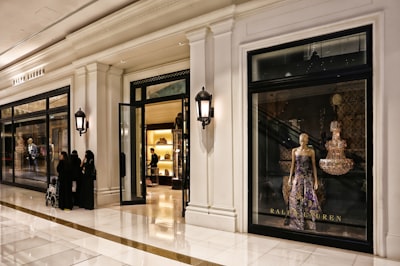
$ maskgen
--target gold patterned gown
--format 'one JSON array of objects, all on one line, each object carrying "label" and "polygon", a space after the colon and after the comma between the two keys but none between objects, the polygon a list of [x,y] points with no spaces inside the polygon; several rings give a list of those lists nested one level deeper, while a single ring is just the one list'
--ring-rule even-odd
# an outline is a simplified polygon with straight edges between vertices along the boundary
[{"label": "gold patterned gown", "polygon": [[300,230],[309,229],[316,230],[316,225],[315,221],[317,214],[321,211],[317,197],[313,187],[314,183],[312,169],[312,161],[310,156],[300,155],[296,155],[295,162],[296,166],[294,179],[292,182],[292,187],[289,196],[289,209],[290,221],[289,226],[290,228]]}]

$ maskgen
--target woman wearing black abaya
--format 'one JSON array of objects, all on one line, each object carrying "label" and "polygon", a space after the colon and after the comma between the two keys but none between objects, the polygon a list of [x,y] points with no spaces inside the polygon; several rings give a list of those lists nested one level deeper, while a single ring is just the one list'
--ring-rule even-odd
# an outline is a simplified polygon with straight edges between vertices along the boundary
[{"label": "woman wearing black abaya", "polygon": [[60,154],[59,158],[59,162],[57,166],[58,177],[59,191],[59,208],[63,210],[69,209],[70,210],[73,208],[72,203],[72,181],[68,155],[64,150]]},{"label": "woman wearing black abaya", "polygon": [[70,163],[71,167],[72,181],[75,182],[75,192],[73,188],[73,192],[72,194],[73,202],[73,206],[80,206],[79,202],[80,198],[81,180],[82,171],[81,168],[81,160],[78,155],[78,152],[75,150],[73,150],[70,156]]},{"label": "woman wearing black abaya", "polygon": [[80,207],[90,210],[94,209],[94,181],[96,177],[95,172],[94,155],[92,151],[91,150],[87,150],[85,154],[85,157],[82,162],[82,174],[81,187],[80,194],[81,192],[80,203]]}]

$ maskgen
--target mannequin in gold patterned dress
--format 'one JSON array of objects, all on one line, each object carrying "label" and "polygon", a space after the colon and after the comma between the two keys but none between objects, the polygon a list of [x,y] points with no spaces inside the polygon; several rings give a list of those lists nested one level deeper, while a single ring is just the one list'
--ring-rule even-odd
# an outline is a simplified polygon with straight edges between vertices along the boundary
[{"label": "mannequin in gold patterned dress", "polygon": [[308,147],[308,134],[302,133],[299,137],[300,146],[296,148],[292,149],[292,159],[288,183],[291,187],[289,198],[289,213],[290,219],[289,226],[290,228],[300,230],[309,229],[316,230],[316,225],[315,221],[318,213],[320,213],[320,208],[317,196],[315,191],[318,187],[317,172],[315,160],[315,153],[313,149]]}]

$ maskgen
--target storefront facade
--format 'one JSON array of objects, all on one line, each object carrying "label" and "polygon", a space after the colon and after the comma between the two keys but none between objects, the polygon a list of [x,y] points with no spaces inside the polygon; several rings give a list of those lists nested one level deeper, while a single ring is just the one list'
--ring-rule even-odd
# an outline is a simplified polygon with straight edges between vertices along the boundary
[{"label": "storefront facade", "polygon": [[[36,95],[69,86],[68,116],[68,145],[82,154],[87,149],[93,150],[96,155],[98,175],[96,187],[96,202],[97,206],[119,202],[119,158],[118,103],[130,103],[130,82],[183,70],[190,69],[190,201],[185,214],[186,223],[229,231],[250,232],[324,244],[320,237],[329,240],[325,244],[354,249],[346,243],[355,240],[362,246],[356,249],[395,259],[400,259],[400,229],[395,225],[400,216],[396,206],[400,199],[396,189],[400,184],[397,177],[396,152],[400,147],[400,142],[397,137],[398,125],[396,115],[399,111],[396,73],[400,60],[398,45],[400,37],[394,26],[399,24],[400,2],[383,0],[331,1],[234,1],[222,1],[201,14],[166,22],[163,28],[147,32],[139,31],[141,23],[134,22],[128,28],[124,18],[137,16],[138,6],[151,17],[163,12],[193,12],[193,7],[204,2],[194,0],[181,6],[172,4],[166,9],[155,8],[158,2],[142,1],[117,14],[70,35],[65,46],[77,51],[96,41],[95,33],[107,22],[111,27],[120,19],[117,30],[120,41],[98,49],[63,65],[55,63],[65,50],[50,49],[40,52],[37,58],[48,58],[45,75],[13,87],[12,78],[22,69],[29,69],[39,63],[34,60],[18,63],[0,73],[0,105],[2,110]],[[289,230],[282,227],[285,209],[282,187],[288,174],[289,150],[299,144],[297,139],[302,132],[309,133],[313,149],[321,146],[321,154],[317,155],[319,177],[325,182],[319,189],[325,192],[319,224],[338,226],[337,231],[354,224],[360,229],[348,231],[349,235],[329,234],[330,230],[303,231]],[[165,49],[165,58],[168,57],[168,44],[162,39],[172,34],[183,34],[188,44],[180,57],[153,64],[151,54],[146,55],[150,61],[146,66],[125,68],[123,64],[109,64],[108,57],[129,49],[156,44]],[[344,159],[352,159],[354,164],[349,172],[339,176],[324,172],[319,161],[328,158],[324,146],[331,139],[334,119],[341,119],[341,139],[347,141]],[[320,69],[313,71],[311,64],[304,65],[300,74],[296,74],[284,63],[278,63],[286,54],[301,57],[301,62],[311,63],[313,51],[317,51],[319,58],[328,58],[327,47],[337,56],[352,53],[365,53],[365,57],[355,58],[355,64],[348,68],[345,62],[324,76]],[[204,130],[196,117],[194,96],[204,87],[213,95],[214,118]],[[86,112],[90,126],[88,132],[81,136],[74,130],[74,121],[72,116],[80,107]],[[294,143],[284,146],[273,142],[275,133],[281,139],[286,133]],[[353,202],[347,213],[340,213],[332,205],[345,202]],[[142,33],[126,41],[120,32],[132,32],[132,27]],[[259,116],[265,111],[273,112],[272,118]],[[2,131],[8,132],[6,120],[2,120]],[[114,38],[112,30],[100,38]],[[269,69],[283,74],[269,78],[274,75]],[[338,48],[339,39],[343,40],[342,48]],[[43,112],[50,116],[51,108]],[[266,68],[265,78],[261,75]]]},{"label": "storefront facade", "polygon": [[[370,26],[366,26],[323,36],[250,52],[248,57],[249,67],[249,105],[252,111],[249,115],[249,134],[250,138],[249,153],[249,170],[251,193],[249,224],[249,231],[278,236],[295,233],[296,237],[313,242],[333,243],[337,240],[344,246],[372,253],[372,240],[373,194],[372,157],[367,156],[373,154],[372,139],[372,30]],[[300,143],[306,137],[308,141],[304,146]]]}]

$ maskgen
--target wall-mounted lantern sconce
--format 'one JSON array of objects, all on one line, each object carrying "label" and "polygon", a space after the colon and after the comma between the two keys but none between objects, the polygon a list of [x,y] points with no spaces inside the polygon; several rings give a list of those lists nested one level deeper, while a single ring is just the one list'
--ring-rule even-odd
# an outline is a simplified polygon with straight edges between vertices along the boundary
[{"label": "wall-mounted lantern sconce", "polygon": [[204,130],[206,125],[210,124],[212,116],[213,118],[214,116],[214,108],[210,105],[212,105],[212,95],[207,92],[203,86],[201,91],[197,94],[195,98],[196,102],[197,116],[197,120],[202,122],[202,126]]},{"label": "wall-mounted lantern sconce", "polygon": [[89,124],[87,120],[86,121],[86,116],[84,112],[83,112],[80,107],[79,110],[75,113],[76,129],[78,131],[79,131],[80,136],[85,133],[86,133],[88,128],[89,128]]}]

